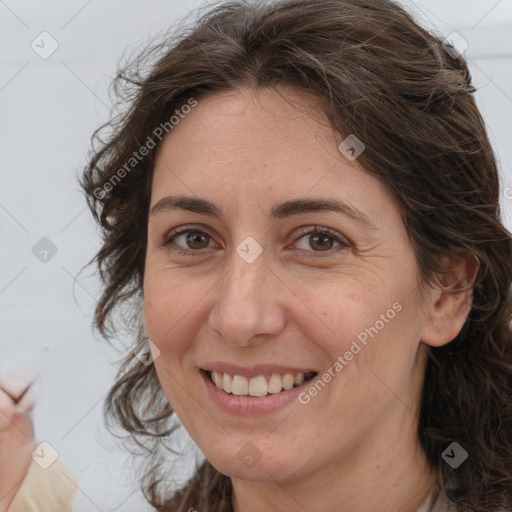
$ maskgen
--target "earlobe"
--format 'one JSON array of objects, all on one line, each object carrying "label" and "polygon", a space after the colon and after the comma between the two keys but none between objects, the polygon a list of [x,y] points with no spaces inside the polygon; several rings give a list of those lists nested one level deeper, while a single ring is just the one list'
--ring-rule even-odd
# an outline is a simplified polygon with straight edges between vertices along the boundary
[{"label": "earlobe", "polygon": [[480,266],[479,260],[474,254],[467,252],[454,258],[444,257],[442,262],[445,269],[438,277],[439,286],[432,285],[426,294],[424,306],[425,320],[422,332],[421,340],[428,345],[438,347],[446,344],[453,340],[460,332],[472,307],[473,288]]}]

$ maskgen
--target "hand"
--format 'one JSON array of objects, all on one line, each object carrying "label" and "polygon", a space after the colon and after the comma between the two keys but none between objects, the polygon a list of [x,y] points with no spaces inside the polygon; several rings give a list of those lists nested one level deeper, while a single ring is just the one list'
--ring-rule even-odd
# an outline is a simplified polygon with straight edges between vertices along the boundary
[{"label": "hand", "polygon": [[0,381],[0,512],[6,512],[20,487],[27,473],[31,460],[31,453],[36,446],[33,440],[34,431],[30,413],[34,405],[29,393],[32,383],[17,381],[11,378],[7,381]]}]

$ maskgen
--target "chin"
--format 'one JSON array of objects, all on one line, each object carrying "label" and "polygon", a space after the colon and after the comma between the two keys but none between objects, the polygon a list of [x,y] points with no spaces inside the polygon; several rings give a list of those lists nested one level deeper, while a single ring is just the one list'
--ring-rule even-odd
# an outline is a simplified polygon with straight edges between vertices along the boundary
[{"label": "chin", "polygon": [[290,471],[285,471],[283,475],[284,468],[281,465],[267,464],[260,462],[253,467],[248,467],[232,460],[222,460],[216,463],[210,459],[210,463],[221,473],[231,478],[248,481],[252,481],[274,483],[278,480],[281,481],[293,480],[295,475]]},{"label": "chin", "polygon": [[[223,446],[223,451],[209,450],[203,452],[212,465],[221,473],[232,478],[243,480],[275,483],[276,480],[282,481],[293,480],[300,477],[301,467],[307,464],[303,460],[300,464],[295,458],[290,457],[290,453],[294,453],[294,449],[286,450],[269,447],[260,449],[256,448],[258,440],[250,441],[249,437],[246,442],[237,442],[235,446],[229,448],[224,444],[218,442],[217,446]],[[287,445],[282,442],[281,447]]]}]

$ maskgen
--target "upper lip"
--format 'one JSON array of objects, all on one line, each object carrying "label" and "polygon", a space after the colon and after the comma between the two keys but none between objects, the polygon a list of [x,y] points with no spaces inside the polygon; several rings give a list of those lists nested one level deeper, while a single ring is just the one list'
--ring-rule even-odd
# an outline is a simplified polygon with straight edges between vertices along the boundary
[{"label": "upper lip", "polygon": [[249,378],[263,375],[264,376],[269,376],[273,374],[279,374],[283,375],[288,373],[295,375],[299,373],[318,373],[314,370],[309,368],[299,367],[290,367],[272,364],[260,364],[249,367],[243,367],[238,365],[222,362],[217,362],[203,365],[201,368],[206,371],[211,371],[224,372],[233,375],[239,375]]}]

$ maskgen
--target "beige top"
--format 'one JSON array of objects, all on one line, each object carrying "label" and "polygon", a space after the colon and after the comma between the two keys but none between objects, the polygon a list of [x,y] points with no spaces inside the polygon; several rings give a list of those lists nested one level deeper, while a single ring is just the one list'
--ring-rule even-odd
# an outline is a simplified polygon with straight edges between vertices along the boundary
[{"label": "beige top", "polygon": [[415,512],[448,512],[452,509],[449,508],[449,502],[437,483],[431,488],[431,490],[424,500],[416,510]]},{"label": "beige top", "polygon": [[7,512],[71,512],[79,486],[79,481],[72,475],[64,464],[57,458],[50,466],[44,469],[32,459],[27,473]]}]

